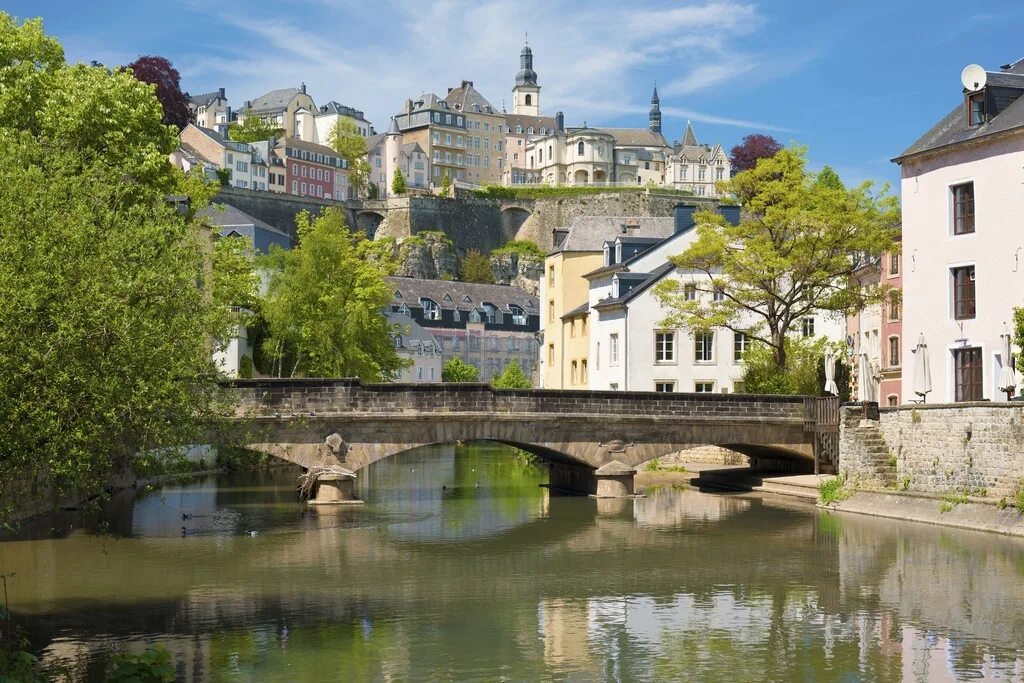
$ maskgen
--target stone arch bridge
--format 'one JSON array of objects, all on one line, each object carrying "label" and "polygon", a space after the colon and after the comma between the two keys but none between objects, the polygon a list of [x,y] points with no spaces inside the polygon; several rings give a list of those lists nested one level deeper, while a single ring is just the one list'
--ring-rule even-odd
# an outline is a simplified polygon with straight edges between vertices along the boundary
[{"label": "stone arch bridge", "polygon": [[364,384],[354,379],[261,379],[231,381],[224,386],[235,407],[231,433],[217,436],[305,467],[336,465],[352,473],[386,457],[424,445],[462,441],[492,441],[519,447],[551,463],[551,487],[601,496],[633,495],[632,479],[638,465],[652,459],[695,446],[712,445],[726,447],[754,458],[789,459],[816,466],[823,431],[820,399],[792,396],[593,391],[497,390],[485,384]]}]

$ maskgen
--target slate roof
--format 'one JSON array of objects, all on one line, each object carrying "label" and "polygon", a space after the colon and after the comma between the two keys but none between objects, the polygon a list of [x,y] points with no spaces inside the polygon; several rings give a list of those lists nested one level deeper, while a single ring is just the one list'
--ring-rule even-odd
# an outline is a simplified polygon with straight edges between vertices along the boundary
[{"label": "slate roof", "polygon": [[339,153],[332,148],[324,145],[303,140],[293,137],[282,138],[277,142],[277,147],[284,146],[324,155],[337,159],[341,157]]},{"label": "slate roof", "polygon": [[224,227],[241,226],[254,226],[274,232],[281,232],[276,228],[252,216],[229,204],[217,203],[212,203],[196,213],[198,216],[204,219],[212,226]]},{"label": "slate roof", "polygon": [[188,99],[190,103],[196,106],[208,106],[212,104],[221,97],[220,90],[194,95],[189,95]]},{"label": "slate roof", "polygon": [[218,131],[193,124],[188,124],[222,146],[228,148],[245,153],[253,153],[248,143],[236,142],[228,139]]},{"label": "slate roof", "polygon": [[622,147],[628,147],[632,146],[641,147],[670,147],[667,141],[661,133],[656,133],[647,128],[603,128],[602,130],[607,132],[613,136],[616,145]]},{"label": "slate roof", "polygon": [[247,111],[253,113],[265,113],[278,112],[284,110],[288,104],[296,95],[301,93],[299,89],[293,87],[281,89],[271,91],[253,100],[252,101]]},{"label": "slate roof", "polygon": [[517,126],[521,126],[524,132],[532,125],[536,131],[542,128],[550,132],[555,129],[555,118],[548,116],[535,116],[519,114],[506,114],[506,125],[510,131],[514,131]]},{"label": "slate roof", "polygon": [[600,310],[625,305],[627,304],[652,286],[657,282],[675,270],[675,265],[670,262],[666,262],[646,275],[644,279],[633,287],[630,291],[623,295],[618,297],[609,297],[600,301],[594,305],[594,310]]},{"label": "slate roof", "polygon": [[[410,278],[402,277],[386,277],[393,288],[392,305],[405,304],[411,306],[419,305],[420,298],[429,298],[435,302],[443,309],[459,309],[464,310],[479,309],[484,302],[492,304],[504,312],[509,312],[509,305],[515,305],[523,309],[528,316],[539,314],[539,302],[538,298],[512,286]],[[401,292],[401,297],[396,297],[395,292]]]},{"label": "slate roof", "polygon": [[351,117],[351,118],[368,122],[366,120],[363,112],[339,103],[332,100],[325,104],[320,106],[316,113],[318,115],[339,115]]},{"label": "slate roof", "polygon": [[454,108],[465,113],[476,113],[501,115],[475,88],[472,82],[463,80],[459,87],[454,88],[446,94],[445,101]]},{"label": "slate roof", "polygon": [[566,320],[576,316],[581,315],[589,310],[589,301],[564,314],[562,317],[563,320]]},{"label": "slate roof", "polygon": [[[1019,97],[999,112],[985,124],[974,126],[968,126],[968,119],[963,102],[959,103],[933,127],[893,160],[897,164],[907,157],[934,150],[987,137],[996,134],[1024,127],[1024,97]],[[1010,66],[1009,71],[995,72],[987,72],[987,87],[1007,88],[1021,90],[1024,94],[1024,59]]]},{"label": "slate roof", "polygon": [[385,316],[390,324],[399,324],[402,328],[401,334],[403,342],[403,346],[416,346],[408,342],[412,341],[425,345],[433,345],[440,350],[440,346],[433,335],[409,316],[397,312],[385,311]]},{"label": "slate roof", "polygon": [[411,156],[412,154],[417,153],[425,154],[425,153],[421,146],[416,142],[409,143],[403,144],[402,149],[407,156]]},{"label": "slate roof", "polygon": [[[605,241],[612,240],[619,236],[663,238],[671,236],[674,231],[674,217],[584,216],[574,218],[567,227],[568,233],[562,243],[551,253],[566,252],[602,252]],[[622,225],[640,225],[623,234]]]}]

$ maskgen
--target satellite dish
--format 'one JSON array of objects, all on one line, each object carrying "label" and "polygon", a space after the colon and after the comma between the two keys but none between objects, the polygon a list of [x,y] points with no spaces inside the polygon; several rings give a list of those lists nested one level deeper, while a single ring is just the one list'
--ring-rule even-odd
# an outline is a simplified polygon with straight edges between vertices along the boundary
[{"label": "satellite dish", "polygon": [[962,85],[970,92],[975,92],[982,89],[985,85],[987,80],[987,74],[982,66],[975,64],[970,64],[963,69],[961,76]]}]

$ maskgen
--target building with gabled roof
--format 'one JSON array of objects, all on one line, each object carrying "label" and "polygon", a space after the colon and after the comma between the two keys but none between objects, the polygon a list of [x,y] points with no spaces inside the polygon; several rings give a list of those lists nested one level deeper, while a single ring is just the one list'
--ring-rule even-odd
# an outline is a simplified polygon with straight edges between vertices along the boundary
[{"label": "building with gabled roof", "polygon": [[228,174],[228,183],[233,187],[248,189],[267,190],[268,165],[264,157],[249,144],[232,141],[217,131],[192,124],[188,124],[178,136],[182,148],[180,153],[172,156],[172,163],[187,171],[186,164],[193,164],[189,159],[200,160],[204,166],[217,169]]},{"label": "building with gabled roof", "polygon": [[418,141],[407,142],[394,117],[386,134],[372,136],[367,141],[367,160],[370,168],[369,181],[376,187],[378,198],[385,198],[392,195],[391,187],[396,168],[402,173],[408,191],[427,191],[430,186],[430,164],[428,155]]},{"label": "building with gabled roof", "polygon": [[189,109],[193,120],[197,126],[215,130],[222,134],[226,134],[228,125],[230,124],[231,112],[226,95],[225,87],[215,91],[194,95],[187,95]]},{"label": "building with gabled roof", "polygon": [[387,277],[393,289],[390,312],[406,315],[435,336],[445,357],[457,356],[478,369],[480,381],[488,381],[499,374],[511,360],[515,360],[527,376],[534,376],[537,361],[539,320],[538,299],[512,286],[394,277]]},{"label": "building with gabled roof", "polygon": [[306,93],[306,86],[304,82],[298,87],[284,88],[270,91],[250,101],[246,101],[242,109],[237,114],[239,123],[243,123],[247,116],[256,116],[283,130],[285,137],[295,137],[312,142],[316,141],[316,129],[312,121],[313,113],[316,109],[313,99]]},{"label": "building with gabled roof", "polygon": [[665,184],[674,188],[691,192],[696,196],[718,197],[719,193],[716,186],[717,182],[730,179],[731,173],[731,164],[727,153],[721,144],[710,145],[698,143],[692,124],[688,121],[682,142],[674,142],[668,157],[668,166],[665,180]]},{"label": "building with gabled roof", "polygon": [[324,144],[329,144],[331,133],[339,121],[346,121],[352,124],[361,136],[368,138],[376,134],[372,124],[366,119],[363,111],[352,108],[332,100],[325,104],[321,105],[314,115],[317,136],[315,141]]},{"label": "building with gabled roof", "polygon": [[463,80],[458,87],[450,88],[444,101],[455,110],[462,112],[466,117],[465,151],[463,157],[465,164],[464,182],[476,185],[500,184],[504,167],[505,123],[505,115],[492,106],[474,86],[473,81]]},{"label": "building with gabled roof", "polygon": [[406,383],[438,383],[442,381],[443,361],[443,352],[440,344],[432,333],[417,323],[406,308],[400,312],[389,311],[385,313],[387,321],[398,328],[395,337],[395,347],[398,354],[408,361],[409,365],[398,372],[395,381]]}]

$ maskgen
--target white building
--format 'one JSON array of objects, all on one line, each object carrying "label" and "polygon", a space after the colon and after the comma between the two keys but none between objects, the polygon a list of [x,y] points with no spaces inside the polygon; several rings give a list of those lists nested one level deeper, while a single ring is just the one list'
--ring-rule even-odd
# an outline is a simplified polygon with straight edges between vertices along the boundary
[{"label": "white building", "polygon": [[401,330],[395,336],[396,351],[404,359],[410,361],[410,365],[399,372],[394,381],[409,383],[438,383],[442,381],[443,355],[441,346],[433,334],[421,326],[406,312],[385,312],[389,323],[399,325]]},{"label": "white building", "polygon": [[385,198],[392,195],[391,185],[396,167],[401,171],[407,188],[411,190],[429,190],[430,166],[429,156],[417,142],[405,142],[404,134],[399,129],[394,117],[386,134],[371,136],[367,142],[367,161],[370,168],[369,182],[374,183],[378,189],[378,198]]},{"label": "white building", "polygon": [[268,190],[268,161],[251,145],[230,140],[216,131],[189,123],[179,136],[181,149],[172,155],[171,162],[183,170],[188,171],[192,166],[201,165],[207,168],[215,168],[227,172],[229,185],[236,188]]},{"label": "white building", "polygon": [[231,116],[231,112],[224,88],[220,88],[216,91],[188,97],[188,105],[194,121],[197,126],[215,130],[221,134],[226,135]]},{"label": "white building", "polygon": [[352,124],[362,137],[367,138],[375,134],[372,124],[366,120],[363,112],[331,100],[326,104],[320,106],[314,117],[316,136],[315,142],[326,145],[330,145],[330,135],[339,121],[347,121]]},{"label": "white building", "polygon": [[924,334],[931,370],[932,392],[926,397],[929,403],[978,400],[1007,400],[999,386],[1001,370],[1010,363],[1006,353],[1007,333],[1012,332],[1012,309],[1024,304],[1024,233],[1020,228],[1024,209],[1024,97],[1024,59],[997,71],[971,80],[972,89],[950,94],[951,101],[957,101],[953,110],[893,161],[901,165],[903,218],[903,355],[907,369],[903,374],[903,401],[915,400],[915,350],[919,336]]},{"label": "white building", "polygon": [[[653,286],[668,278],[679,280],[697,297],[715,297],[709,277],[703,273],[678,270],[668,261],[669,257],[683,252],[697,239],[697,232],[692,223],[679,225],[679,231],[667,239],[654,240],[623,235],[605,244],[605,265],[586,276],[590,283],[589,316],[590,331],[589,388],[599,390],[657,391],[670,392],[729,393],[743,389],[738,384],[743,374],[742,355],[752,342],[748,336],[722,327],[698,334],[686,329],[666,328],[662,323],[668,313],[654,294]],[[845,338],[845,317],[818,314],[802,320],[800,332],[806,336],[824,336],[837,341]],[[735,211],[723,206],[723,214]]]}]

